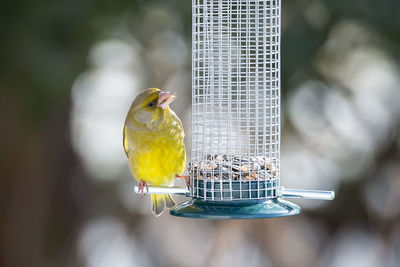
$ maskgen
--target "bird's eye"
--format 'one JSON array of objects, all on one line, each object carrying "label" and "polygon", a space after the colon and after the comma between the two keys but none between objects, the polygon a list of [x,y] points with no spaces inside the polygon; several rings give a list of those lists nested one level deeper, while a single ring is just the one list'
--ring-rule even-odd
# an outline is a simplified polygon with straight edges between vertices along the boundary
[{"label": "bird's eye", "polygon": [[153,102],[149,102],[147,105],[149,107],[151,107],[155,104]]}]

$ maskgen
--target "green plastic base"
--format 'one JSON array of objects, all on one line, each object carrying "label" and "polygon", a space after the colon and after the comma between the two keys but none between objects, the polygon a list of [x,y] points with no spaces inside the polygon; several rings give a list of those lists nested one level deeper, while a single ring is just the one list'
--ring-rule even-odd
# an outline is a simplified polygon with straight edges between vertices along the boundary
[{"label": "green plastic base", "polygon": [[170,214],[174,216],[192,218],[215,219],[253,219],[270,218],[294,215],[298,214],[302,211],[300,207],[290,202],[283,200],[280,198],[273,198],[275,199],[261,200],[231,201],[227,202],[221,201],[205,201],[198,199],[194,199],[180,204],[174,207],[170,210]]}]

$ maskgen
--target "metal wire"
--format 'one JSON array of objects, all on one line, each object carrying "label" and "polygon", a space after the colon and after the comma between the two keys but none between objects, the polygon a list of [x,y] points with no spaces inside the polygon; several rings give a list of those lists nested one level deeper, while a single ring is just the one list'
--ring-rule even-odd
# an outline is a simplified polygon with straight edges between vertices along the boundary
[{"label": "metal wire", "polygon": [[280,147],[280,0],[192,0],[192,150],[190,168],[192,197],[215,201],[272,198],[277,196],[276,190],[279,186]]},{"label": "metal wire", "polygon": [[[278,196],[286,198],[296,198],[311,199],[326,200],[330,200],[334,199],[335,195],[334,191],[311,190],[297,189],[291,189],[285,188],[281,186],[277,191]],[[138,194],[170,194],[179,195],[190,196],[188,189],[184,187],[177,187],[155,186],[149,186],[142,192],[140,191],[138,186],[134,185],[134,192]]]}]

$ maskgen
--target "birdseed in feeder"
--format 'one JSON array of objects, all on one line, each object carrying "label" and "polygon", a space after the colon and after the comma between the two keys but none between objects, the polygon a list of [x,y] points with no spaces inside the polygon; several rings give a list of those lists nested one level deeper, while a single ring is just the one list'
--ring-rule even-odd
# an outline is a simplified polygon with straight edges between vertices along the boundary
[{"label": "birdseed in feeder", "polygon": [[225,155],[207,155],[206,160],[189,164],[189,169],[194,179],[207,180],[213,180],[217,181],[221,180],[230,180],[248,182],[246,181],[273,179],[276,177],[277,171],[275,160],[262,156],[253,157]]}]

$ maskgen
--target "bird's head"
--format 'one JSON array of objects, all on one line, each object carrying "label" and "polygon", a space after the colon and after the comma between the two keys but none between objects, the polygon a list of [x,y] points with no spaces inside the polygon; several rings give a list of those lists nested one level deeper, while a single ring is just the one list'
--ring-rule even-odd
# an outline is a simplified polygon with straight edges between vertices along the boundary
[{"label": "bird's head", "polygon": [[162,91],[157,88],[148,88],[139,94],[134,101],[131,107],[130,112],[134,120],[139,123],[145,124],[149,126],[153,124],[159,120],[165,112],[170,112],[169,104],[177,97],[174,93]]}]

